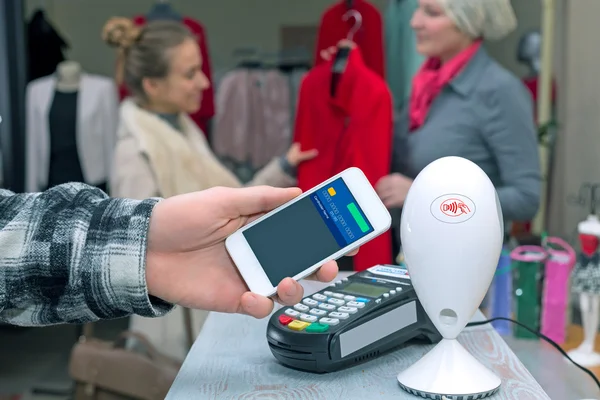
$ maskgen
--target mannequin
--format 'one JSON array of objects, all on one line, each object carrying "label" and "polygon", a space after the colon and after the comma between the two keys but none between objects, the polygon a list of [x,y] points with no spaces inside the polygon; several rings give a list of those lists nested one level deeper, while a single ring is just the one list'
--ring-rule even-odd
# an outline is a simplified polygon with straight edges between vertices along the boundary
[{"label": "mannequin", "polygon": [[113,79],[100,75],[87,73],[80,63],[73,61],[64,61],[58,64],[54,73],[35,80],[28,84],[26,92],[26,166],[25,171],[27,192],[38,192],[66,182],[83,182],[107,190],[106,183],[110,173],[117,133],[118,111],[118,93]]},{"label": "mannequin", "polygon": [[56,71],[56,81],[54,94],[48,117],[50,132],[50,161],[48,175],[48,188],[68,182],[85,182],[81,165],[77,141],[77,117],[78,101],[82,69],[80,64],[74,61],[64,61],[59,64]]},{"label": "mannequin", "polygon": [[579,347],[568,353],[573,360],[583,366],[587,367],[600,365],[600,355],[594,351],[594,344],[599,321],[600,309],[600,260],[598,249],[600,234],[600,221],[593,211],[586,219],[578,224],[578,228],[581,250],[575,267],[572,273],[572,290],[580,295],[580,304],[584,338]]},{"label": "mannequin", "polygon": [[62,92],[70,93],[78,91],[80,83],[82,71],[81,65],[75,61],[65,61],[60,63],[57,67],[57,79],[56,90]]}]

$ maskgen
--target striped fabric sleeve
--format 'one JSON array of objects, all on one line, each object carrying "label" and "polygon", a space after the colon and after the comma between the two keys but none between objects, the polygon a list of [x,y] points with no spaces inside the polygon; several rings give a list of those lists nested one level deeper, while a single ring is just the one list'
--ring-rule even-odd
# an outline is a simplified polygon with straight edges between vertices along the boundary
[{"label": "striped fabric sleeve", "polygon": [[174,306],[149,295],[145,278],[145,260],[148,228],[152,209],[159,199],[135,200],[110,198],[99,189],[78,183],[70,183],[54,187],[42,193],[16,194],[6,190],[0,190],[0,321],[19,326],[40,326],[64,323],[82,323],[123,317],[134,314],[149,317],[158,317],[170,311]]}]

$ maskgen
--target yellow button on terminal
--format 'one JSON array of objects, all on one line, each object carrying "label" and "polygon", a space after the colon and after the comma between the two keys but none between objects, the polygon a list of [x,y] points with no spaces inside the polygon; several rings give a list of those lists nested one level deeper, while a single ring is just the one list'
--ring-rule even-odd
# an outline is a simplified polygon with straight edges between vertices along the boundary
[{"label": "yellow button on terminal", "polygon": [[293,321],[287,325],[288,327],[289,328],[296,331],[301,331],[303,330],[311,324],[309,323],[297,320],[295,320]]}]

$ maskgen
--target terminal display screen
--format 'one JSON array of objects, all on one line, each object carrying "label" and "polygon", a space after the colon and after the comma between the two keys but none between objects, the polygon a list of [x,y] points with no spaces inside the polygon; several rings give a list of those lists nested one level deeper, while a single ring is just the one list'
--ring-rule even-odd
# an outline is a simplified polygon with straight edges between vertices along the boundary
[{"label": "terminal display screen", "polygon": [[371,297],[378,297],[385,293],[389,292],[389,288],[384,287],[380,286],[357,282],[353,282],[348,285],[342,289],[342,291],[353,295]]}]

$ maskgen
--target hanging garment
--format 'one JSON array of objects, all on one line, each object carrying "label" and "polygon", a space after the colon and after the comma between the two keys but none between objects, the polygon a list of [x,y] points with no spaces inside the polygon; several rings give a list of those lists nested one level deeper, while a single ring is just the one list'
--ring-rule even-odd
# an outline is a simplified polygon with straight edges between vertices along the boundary
[{"label": "hanging garment", "polygon": [[290,89],[287,77],[277,70],[247,69],[240,68],[229,72],[220,82],[217,97],[217,112],[214,122],[212,138],[212,146],[215,153],[242,182],[247,182],[254,174],[274,157],[284,155],[291,143],[290,104]]},{"label": "hanging garment", "polygon": [[[196,112],[190,115],[193,121],[198,125],[205,135],[208,135],[208,124],[211,118],[215,115],[214,96],[214,91],[212,85],[212,75],[207,37],[205,27],[198,21],[188,17],[184,17],[181,22],[197,37],[202,59],[202,71],[211,84],[202,94],[202,99],[200,109]],[[121,83],[119,89],[119,94],[121,101],[130,94],[125,85]],[[146,16],[140,15],[133,18],[134,23],[139,26],[143,26],[146,22]]]},{"label": "hanging garment", "polygon": [[70,152],[71,167],[76,167],[72,152],[76,150],[84,183],[101,186],[108,181],[116,138],[118,103],[117,90],[112,79],[98,75],[82,74],[79,89],[76,95],[55,93],[56,77],[55,74],[32,81],[27,87],[26,102],[26,192],[40,192],[60,180],[77,178],[78,173],[71,171],[74,175],[60,175],[67,171],[60,171],[65,165],[55,157]]},{"label": "hanging garment", "polygon": [[[330,93],[331,72],[333,60],[312,69],[305,78],[301,86],[293,141],[300,143],[303,150],[316,149],[320,152],[315,159],[302,163],[298,168],[298,186],[304,190],[308,190],[349,167],[357,167],[363,170],[369,181],[374,186],[380,178],[390,173],[390,166],[392,135],[392,103],[391,94],[384,80],[365,65],[359,48],[350,51],[346,69],[338,84],[336,98],[331,98]],[[354,269],[360,271],[379,263],[388,264],[392,261],[391,239],[389,232],[365,244],[354,258]]]},{"label": "hanging garment", "polygon": [[415,32],[410,25],[410,21],[414,12],[418,7],[418,0],[390,0],[384,15],[385,33],[386,78],[394,99],[394,110],[400,112],[407,103],[410,96],[412,84],[412,79],[426,58],[417,52]]},{"label": "hanging garment", "polygon": [[[385,68],[383,42],[383,24],[381,15],[378,9],[366,0],[355,0],[352,9],[360,13],[362,20],[359,31],[354,34],[353,40],[360,48],[365,64],[380,76],[385,78]],[[340,1],[326,10],[321,18],[318,33],[314,64],[316,66],[323,64],[325,62],[320,55],[321,50],[337,45],[340,40],[345,39],[355,23],[354,18],[350,18],[346,21],[343,20],[343,16],[348,10],[345,1]]]},{"label": "hanging garment", "polygon": [[289,104],[290,112],[290,126],[294,126],[297,106],[297,102],[300,85],[303,79],[307,73],[309,69],[302,68],[298,68],[286,73],[289,81],[290,97],[290,106]]},{"label": "hanging garment", "polygon": [[59,63],[65,60],[64,50],[68,49],[68,44],[58,33],[46,18],[45,14],[42,10],[38,10],[33,15],[28,24],[27,40],[28,50],[28,82],[47,75],[54,73]]}]

